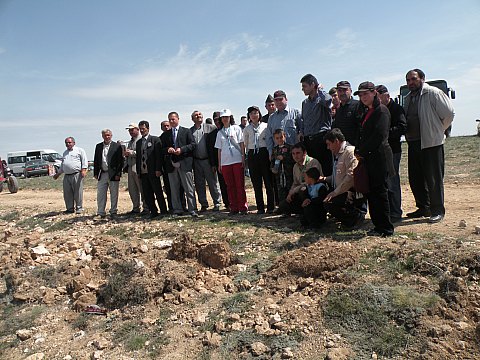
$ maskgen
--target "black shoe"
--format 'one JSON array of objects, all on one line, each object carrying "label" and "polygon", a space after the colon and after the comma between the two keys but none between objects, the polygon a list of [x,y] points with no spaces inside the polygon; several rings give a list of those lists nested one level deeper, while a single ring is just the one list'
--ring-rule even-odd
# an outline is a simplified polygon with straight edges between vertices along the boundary
[{"label": "black shoe", "polygon": [[76,211],[72,210],[66,210],[62,212],[65,214],[72,214]]},{"label": "black shoe", "polygon": [[390,220],[393,225],[393,223],[397,223],[402,221],[402,217],[400,216],[394,216],[392,217],[391,215]]},{"label": "black shoe", "polygon": [[159,213],[151,213],[149,217],[150,219],[154,219],[160,216]]},{"label": "black shoe", "polygon": [[393,231],[392,233],[386,232],[381,231],[376,229],[372,229],[368,231],[366,235],[369,236],[386,237],[392,236],[393,235]]},{"label": "black shoe", "polygon": [[426,217],[430,217],[431,215],[430,211],[425,209],[417,209],[416,211],[408,213],[405,215],[409,218],[417,218]]},{"label": "black shoe", "polygon": [[262,210],[257,210],[256,214],[261,215],[261,214],[265,214],[265,210],[261,209]]},{"label": "black shoe", "polygon": [[444,217],[445,216],[440,214],[438,215],[433,215],[429,217],[428,222],[431,223],[437,223],[442,221]]},{"label": "black shoe", "polygon": [[208,206],[201,206],[201,209],[198,211],[201,213],[206,212],[208,210]]}]

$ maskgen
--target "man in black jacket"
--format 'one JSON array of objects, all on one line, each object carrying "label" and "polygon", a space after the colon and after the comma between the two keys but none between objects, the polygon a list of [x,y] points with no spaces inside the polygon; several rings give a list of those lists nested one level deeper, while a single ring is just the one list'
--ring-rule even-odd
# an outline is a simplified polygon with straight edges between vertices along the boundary
[{"label": "man in black jacket", "polygon": [[391,99],[387,88],[383,85],[378,85],[376,88],[380,102],[388,108],[391,115],[391,121],[388,141],[392,150],[394,166],[396,174],[387,180],[390,211],[390,218],[392,223],[400,221],[402,217],[401,200],[401,191],[399,171],[402,150],[401,147],[401,136],[405,134],[406,130],[406,120],[404,108]]},{"label": "man in black jacket", "polygon": [[136,163],[137,175],[141,178],[143,192],[150,212],[150,218],[155,218],[159,216],[158,208],[155,203],[156,199],[160,209],[160,214],[165,215],[168,213],[166,204],[161,185],[160,179],[163,162],[163,158],[161,154],[161,149],[162,145],[159,137],[150,135],[149,132],[149,122],[142,119],[139,123],[139,129],[143,139],[137,140],[136,157]]},{"label": "man in black jacket", "polygon": [[183,186],[187,200],[187,208],[190,215],[194,217],[198,217],[193,179],[193,153],[197,144],[189,128],[179,126],[179,117],[177,112],[169,112],[168,117],[171,128],[160,136],[162,145],[161,152],[164,157],[165,163],[165,169],[167,169],[171,190],[171,195],[174,216],[184,213],[182,207],[179,194],[180,185]]},{"label": "man in black jacket", "polygon": [[110,210],[110,214],[113,218],[117,214],[117,210],[119,189],[119,183],[123,167],[123,158],[122,149],[120,145],[112,141],[112,132],[108,129],[103,129],[102,134],[103,142],[96,145],[94,156],[94,177],[98,180],[97,187],[97,215],[101,217],[106,217],[106,212],[107,190],[110,189],[110,199],[111,203]]}]

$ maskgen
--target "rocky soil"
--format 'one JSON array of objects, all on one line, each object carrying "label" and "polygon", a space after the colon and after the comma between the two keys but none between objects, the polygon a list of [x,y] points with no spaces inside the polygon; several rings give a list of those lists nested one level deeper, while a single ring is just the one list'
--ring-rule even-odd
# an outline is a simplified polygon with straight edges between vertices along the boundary
[{"label": "rocky soil", "polygon": [[[297,219],[255,214],[230,218],[225,212],[204,214],[197,220],[186,217],[151,220],[123,215],[113,220],[95,220],[95,190],[86,190],[86,212],[84,216],[62,214],[63,202],[59,190],[23,190],[16,194],[0,193],[0,317],[0,358],[5,359],[374,359],[480,359],[480,295],[478,282],[480,270],[480,230],[474,228],[480,224],[478,180],[464,181],[460,178],[446,183],[447,217],[442,223],[431,225],[422,220],[407,220],[397,225],[395,237],[386,239],[364,236],[370,224],[353,233],[344,232],[331,220],[323,230],[303,232]],[[414,210],[411,194],[403,184],[405,211]],[[122,192],[120,202],[123,214],[130,210],[127,192]]]}]

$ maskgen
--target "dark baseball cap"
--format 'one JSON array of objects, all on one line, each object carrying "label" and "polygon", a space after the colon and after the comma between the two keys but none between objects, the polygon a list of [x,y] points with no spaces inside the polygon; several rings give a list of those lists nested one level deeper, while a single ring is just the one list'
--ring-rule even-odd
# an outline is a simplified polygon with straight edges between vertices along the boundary
[{"label": "dark baseball cap", "polygon": [[354,92],[354,95],[358,95],[361,92],[369,91],[373,91],[375,90],[375,86],[372,82],[366,81],[367,82],[363,82],[358,86],[358,90]]},{"label": "dark baseball cap", "polygon": [[377,85],[376,87],[376,91],[380,94],[388,93],[389,92],[386,86],[382,85]]},{"label": "dark baseball cap", "polygon": [[347,81],[341,81],[339,82],[338,82],[336,87],[339,88],[351,88],[351,84]]},{"label": "dark baseball cap", "polygon": [[282,98],[286,98],[286,93],[282,90],[278,90],[276,92],[275,90],[273,97],[275,98],[273,99]]}]

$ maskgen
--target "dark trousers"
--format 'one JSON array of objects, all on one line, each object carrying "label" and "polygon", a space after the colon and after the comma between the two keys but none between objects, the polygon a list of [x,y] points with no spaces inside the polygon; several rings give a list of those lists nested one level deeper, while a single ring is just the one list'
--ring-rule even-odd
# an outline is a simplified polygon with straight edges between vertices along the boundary
[{"label": "dark trousers", "polygon": [[142,174],[141,177],[142,187],[145,198],[147,204],[151,214],[158,214],[158,209],[155,203],[155,197],[159,206],[161,214],[168,214],[166,203],[161,186],[160,178],[154,175],[150,174]]},{"label": "dark trousers", "polygon": [[[360,217],[364,217],[362,211],[358,208],[358,204],[356,204],[356,201],[348,201],[348,194],[347,192],[332,198],[330,202],[325,203],[325,207],[328,212],[345,226],[348,227],[353,227],[357,222]],[[361,200],[362,206],[365,202]]]},{"label": "dark trousers", "polygon": [[302,192],[300,192],[293,195],[291,203],[290,201],[289,203],[286,199],[280,202],[277,212],[280,214],[303,214],[303,207],[301,206],[303,202],[306,198]]},{"label": "dark trousers", "polygon": [[309,225],[314,227],[318,227],[326,222],[326,217],[327,213],[323,201],[325,197],[326,192],[320,196],[316,198],[311,200],[310,204],[304,207],[303,208],[303,217],[301,221],[303,225]]},{"label": "dark trousers", "polygon": [[432,215],[445,215],[444,200],[444,187],[443,183],[444,175],[444,149],[443,145],[427,148],[422,150],[420,140],[408,142],[408,171],[410,187],[414,196],[417,208],[424,210],[430,210]]},{"label": "dark trousers", "polygon": [[265,210],[265,205],[263,195],[263,188],[262,183],[264,184],[267,198],[267,210],[274,210],[274,195],[272,183],[270,165],[269,154],[267,148],[261,147],[256,154],[253,149],[248,151],[248,165],[250,173],[250,177],[254,190],[257,209],[262,211]]},{"label": "dark trousers", "polygon": [[399,168],[401,157],[401,152],[397,153],[393,153],[393,158],[394,166],[396,174],[387,180],[388,188],[388,194],[390,210],[390,215],[393,219],[397,218],[397,219],[402,217],[401,200],[401,189],[399,172]]},{"label": "dark trousers", "polygon": [[225,180],[223,176],[220,172],[217,171],[218,179],[220,187],[222,198],[224,204],[227,209],[230,205],[230,201],[229,200],[227,186]]},{"label": "dark trousers", "polygon": [[330,176],[332,172],[333,165],[332,160],[332,156],[331,151],[327,148],[325,140],[323,138],[326,132],[324,132],[311,136],[304,136],[304,144],[306,148],[308,155],[318,160],[322,167],[322,171],[324,176]]},{"label": "dark trousers", "polygon": [[279,193],[282,191],[278,188],[276,176],[272,176],[271,179],[272,186],[273,190],[274,198],[274,202],[275,206],[279,206],[280,202],[284,200],[285,200],[286,196],[288,193],[289,189],[286,189],[286,192]]},{"label": "dark trousers", "polygon": [[368,207],[371,219],[376,231],[386,234],[393,234],[394,230],[393,225],[390,220],[390,210],[388,198],[387,181],[386,180],[382,183],[370,183],[370,192],[366,194],[368,202]]}]

